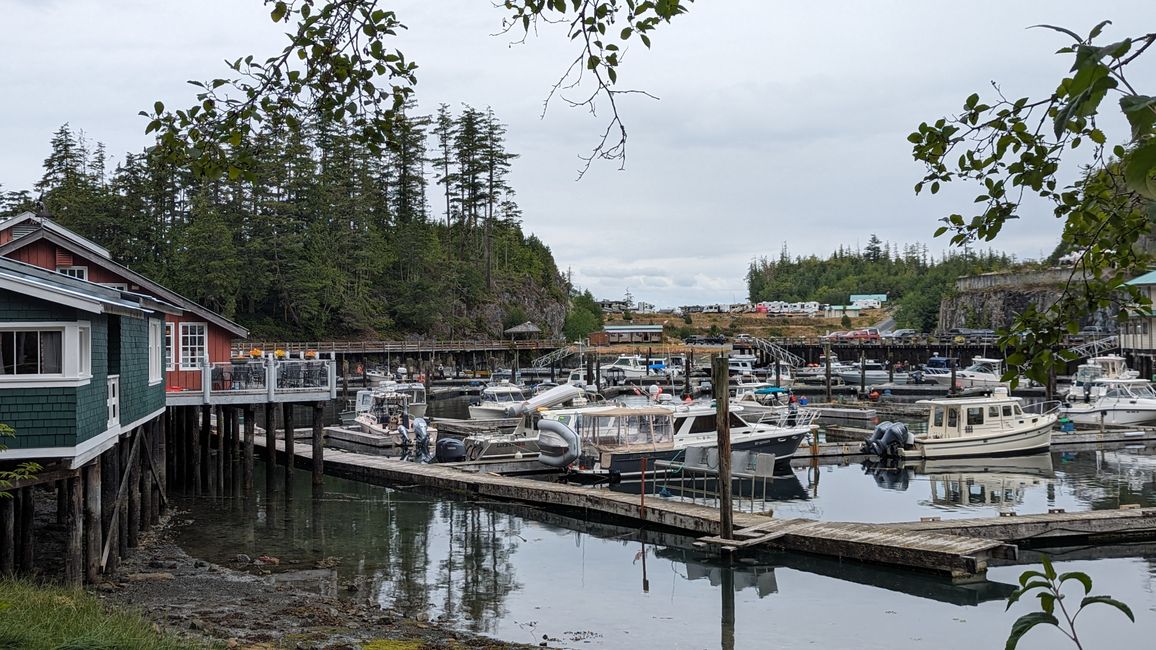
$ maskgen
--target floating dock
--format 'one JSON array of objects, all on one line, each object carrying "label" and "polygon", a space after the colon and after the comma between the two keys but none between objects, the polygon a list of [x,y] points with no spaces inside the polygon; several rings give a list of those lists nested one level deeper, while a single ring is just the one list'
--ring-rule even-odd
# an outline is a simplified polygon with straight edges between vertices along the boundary
[{"label": "floating dock", "polygon": [[[770,545],[787,550],[933,573],[961,582],[982,577],[990,562],[1014,560],[1018,549],[1012,542],[1043,538],[1058,539],[1095,539],[1102,535],[1125,535],[1130,539],[1156,537],[1156,509],[1044,514],[954,521],[929,521],[898,524],[874,524],[771,518],[765,514],[733,513],[736,532],[729,539],[721,539],[718,509],[649,495],[625,494],[602,489],[499,475],[495,465],[485,472],[466,465],[427,465],[328,449],[323,464],[325,473],[370,483],[397,486],[416,486],[576,513],[586,520],[606,517],[641,527],[660,527],[702,537],[701,543],[729,551]],[[294,465],[312,467],[313,447],[297,443],[293,446]],[[285,443],[279,440],[275,444],[283,463],[285,459]]]}]

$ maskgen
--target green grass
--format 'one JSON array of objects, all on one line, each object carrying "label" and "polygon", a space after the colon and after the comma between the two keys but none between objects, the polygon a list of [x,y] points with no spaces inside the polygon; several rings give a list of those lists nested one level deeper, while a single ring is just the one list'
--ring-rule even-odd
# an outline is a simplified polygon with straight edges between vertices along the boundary
[{"label": "green grass", "polygon": [[182,650],[208,647],[197,643],[158,633],[149,622],[135,613],[109,612],[97,598],[83,591],[4,580],[0,582],[0,650]]}]

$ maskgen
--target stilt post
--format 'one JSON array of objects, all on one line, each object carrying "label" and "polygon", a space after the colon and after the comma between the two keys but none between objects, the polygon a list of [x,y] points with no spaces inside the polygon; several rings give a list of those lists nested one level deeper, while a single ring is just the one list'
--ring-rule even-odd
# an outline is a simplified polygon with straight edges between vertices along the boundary
[{"label": "stilt post", "polygon": [[733,532],[733,520],[731,486],[731,448],[729,414],[729,364],[725,354],[719,353],[712,358],[712,379],[716,410],[718,461],[718,488],[720,515],[720,537],[731,540]]}]

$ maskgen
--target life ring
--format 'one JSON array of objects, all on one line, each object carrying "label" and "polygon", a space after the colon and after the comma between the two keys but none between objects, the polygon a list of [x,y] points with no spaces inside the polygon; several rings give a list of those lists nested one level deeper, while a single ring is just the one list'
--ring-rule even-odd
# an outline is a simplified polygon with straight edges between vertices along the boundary
[{"label": "life ring", "polygon": [[425,377],[424,373],[421,373],[416,376],[416,381],[419,383],[424,383],[425,381]]}]

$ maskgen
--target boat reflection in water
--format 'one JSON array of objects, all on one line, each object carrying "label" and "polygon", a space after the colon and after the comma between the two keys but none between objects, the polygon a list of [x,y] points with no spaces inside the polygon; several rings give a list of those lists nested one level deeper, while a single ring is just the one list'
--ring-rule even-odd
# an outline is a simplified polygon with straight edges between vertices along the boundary
[{"label": "boat reflection in water", "polygon": [[[794,472],[784,472],[765,477],[734,478],[732,482],[732,496],[735,501],[733,509],[737,511],[758,512],[773,510],[776,503],[807,500],[811,497]],[[716,477],[671,471],[667,472],[647,472],[645,484],[647,498],[669,498],[712,507],[718,507],[718,482]],[[630,494],[641,494],[644,482],[630,481],[609,486],[612,491]]]},{"label": "boat reflection in water", "polygon": [[906,491],[913,480],[926,480],[930,486],[930,501],[933,505],[949,507],[986,505],[1001,506],[1022,503],[1027,492],[1055,477],[1051,453],[1044,452],[1027,456],[961,459],[944,459],[913,461],[890,459],[879,461],[863,461],[863,471],[872,477],[881,489]]}]

